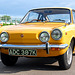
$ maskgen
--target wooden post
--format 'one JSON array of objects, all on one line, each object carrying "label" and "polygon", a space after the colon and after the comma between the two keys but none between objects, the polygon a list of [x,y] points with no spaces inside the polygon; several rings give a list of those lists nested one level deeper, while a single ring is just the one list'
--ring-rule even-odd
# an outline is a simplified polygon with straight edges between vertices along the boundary
[{"label": "wooden post", "polygon": [[15,18],[15,25],[17,25],[17,18]]},{"label": "wooden post", "polygon": [[7,24],[7,16],[5,19],[5,24]]}]

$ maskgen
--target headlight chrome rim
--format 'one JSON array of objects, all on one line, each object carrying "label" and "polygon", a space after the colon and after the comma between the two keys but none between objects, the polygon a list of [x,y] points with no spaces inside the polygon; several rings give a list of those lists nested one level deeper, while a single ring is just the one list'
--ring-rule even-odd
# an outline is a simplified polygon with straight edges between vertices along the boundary
[{"label": "headlight chrome rim", "polygon": [[[9,36],[7,32],[3,32],[0,34],[0,38],[1,42],[7,42],[9,40]],[[5,33],[6,34],[8,38],[6,39],[8,40],[3,40],[1,39],[1,35]]]},{"label": "headlight chrome rim", "polygon": [[[49,41],[50,37],[50,34],[46,31],[44,31],[40,33],[39,37],[40,41],[45,43]],[[48,35],[48,40],[46,41],[42,41],[40,37],[42,33],[47,33]]]},{"label": "headlight chrome rim", "polygon": [[[56,28],[57,29],[53,29],[51,33],[51,37],[55,40],[60,40],[62,37],[62,31],[61,30]],[[55,30],[58,30],[59,31],[61,36],[58,38],[57,39],[52,36],[52,35]]]}]

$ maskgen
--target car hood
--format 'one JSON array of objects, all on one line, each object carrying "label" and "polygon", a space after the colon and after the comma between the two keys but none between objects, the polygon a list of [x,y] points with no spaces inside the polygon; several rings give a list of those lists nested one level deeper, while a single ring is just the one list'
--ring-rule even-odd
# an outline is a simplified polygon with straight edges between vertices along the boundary
[{"label": "car hood", "polygon": [[38,30],[51,30],[55,28],[57,28],[66,24],[62,23],[38,23],[32,24],[34,23],[27,23],[29,24],[24,24],[16,25],[4,26],[1,28],[3,31],[8,31],[6,32],[10,31],[14,31],[12,32],[16,31],[20,31],[31,30],[35,30],[33,31]]},{"label": "car hood", "polygon": [[42,31],[48,31],[46,32],[51,33],[51,31],[53,28],[57,28],[64,25],[64,24],[59,23],[61,24],[56,23],[58,24],[50,23],[38,23],[34,24],[32,23],[28,23],[26,24],[16,25],[8,26],[4,26],[0,28],[0,31],[3,32],[7,32],[9,35],[9,40],[5,43],[12,44],[39,44],[43,43],[39,40],[39,36]]}]

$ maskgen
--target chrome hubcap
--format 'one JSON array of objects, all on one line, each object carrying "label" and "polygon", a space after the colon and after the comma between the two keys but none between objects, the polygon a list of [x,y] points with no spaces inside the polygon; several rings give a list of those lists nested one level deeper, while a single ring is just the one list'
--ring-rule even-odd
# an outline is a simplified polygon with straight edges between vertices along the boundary
[{"label": "chrome hubcap", "polygon": [[72,50],[71,45],[68,49],[67,54],[67,62],[70,66],[72,59]]}]

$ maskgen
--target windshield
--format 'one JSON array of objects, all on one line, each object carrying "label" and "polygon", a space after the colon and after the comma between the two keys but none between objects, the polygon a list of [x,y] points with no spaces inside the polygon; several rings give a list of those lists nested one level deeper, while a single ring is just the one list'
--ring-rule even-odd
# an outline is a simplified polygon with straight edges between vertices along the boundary
[{"label": "windshield", "polygon": [[71,18],[70,11],[69,9],[65,9],[61,8],[62,9],[58,8],[49,8],[47,9],[37,9],[29,11],[26,16],[22,19],[21,23],[32,22],[42,22],[46,21],[51,22],[67,22],[65,21],[70,22],[71,22]]}]

